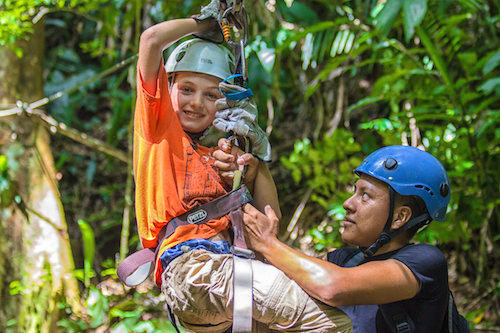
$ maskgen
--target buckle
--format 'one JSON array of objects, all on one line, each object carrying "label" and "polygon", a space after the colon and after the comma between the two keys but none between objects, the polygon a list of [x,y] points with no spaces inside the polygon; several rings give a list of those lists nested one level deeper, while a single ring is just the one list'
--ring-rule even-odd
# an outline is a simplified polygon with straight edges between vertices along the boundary
[{"label": "buckle", "polygon": [[411,333],[410,324],[409,326],[408,322],[403,322],[401,323],[396,325],[396,332],[401,333]]},{"label": "buckle", "polygon": [[232,246],[231,247],[230,251],[233,255],[237,255],[236,256],[248,259],[253,259],[255,256],[255,254],[253,250],[238,247]]}]

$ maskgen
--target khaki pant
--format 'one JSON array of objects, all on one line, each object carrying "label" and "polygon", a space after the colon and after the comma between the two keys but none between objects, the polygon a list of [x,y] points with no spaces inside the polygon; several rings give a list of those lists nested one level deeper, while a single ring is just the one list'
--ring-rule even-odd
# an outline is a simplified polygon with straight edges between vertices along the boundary
[{"label": "khaki pant", "polygon": [[[188,331],[201,332],[223,332],[232,326],[233,290],[233,262],[232,255],[222,254],[215,254],[205,250],[192,250],[177,258],[168,265],[162,276],[162,292],[166,295],[166,300],[181,323]],[[255,321],[253,327],[253,332],[270,332],[270,330],[284,330],[290,332],[333,332],[337,333],[352,332],[351,320],[340,310],[320,302],[312,298],[282,272],[273,266],[256,260],[251,260],[253,271],[253,317]]]}]

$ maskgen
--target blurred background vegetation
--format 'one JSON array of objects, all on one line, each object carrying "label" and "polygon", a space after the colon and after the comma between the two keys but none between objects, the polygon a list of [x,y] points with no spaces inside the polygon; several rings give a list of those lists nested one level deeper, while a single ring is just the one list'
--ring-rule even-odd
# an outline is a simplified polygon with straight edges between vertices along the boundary
[{"label": "blurred background vegetation", "polygon": [[[500,78],[500,4],[495,0],[265,0],[245,2],[250,21],[247,51],[250,83],[259,105],[259,121],[269,134],[273,149],[273,162],[269,164],[278,187],[282,210],[281,239],[316,256],[342,245],[338,226],[343,217],[342,202],[348,197],[354,177],[352,171],[367,154],[386,144],[407,144],[425,149],[440,159],[448,171],[452,188],[452,197],[445,223],[434,222],[415,238],[438,246],[448,257],[451,286],[460,309],[476,332],[500,332],[500,212],[499,208]],[[116,278],[116,263],[138,245],[133,208],[133,180],[131,170],[131,123],[135,99],[135,63],[140,33],[156,22],[196,14],[207,1],[107,0],[0,0],[0,214],[0,332],[171,332],[159,290],[149,282],[136,289],[124,288]]]}]

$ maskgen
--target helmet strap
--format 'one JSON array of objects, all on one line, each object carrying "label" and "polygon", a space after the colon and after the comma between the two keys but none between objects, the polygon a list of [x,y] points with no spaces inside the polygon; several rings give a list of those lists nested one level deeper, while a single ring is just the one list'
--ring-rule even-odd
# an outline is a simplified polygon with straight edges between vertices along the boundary
[{"label": "helmet strap", "polygon": [[394,189],[390,186],[388,186],[389,194],[389,214],[383,230],[381,234],[377,240],[371,246],[364,250],[365,256],[370,257],[374,255],[381,247],[390,242],[394,235],[390,231],[392,225],[392,221],[394,213],[395,197],[395,193]]},{"label": "helmet strap", "polygon": [[370,257],[374,255],[382,246],[390,242],[392,238],[393,238],[402,233],[423,222],[428,222],[424,224],[428,224],[431,220],[431,219],[427,212],[416,217],[410,219],[405,225],[398,229],[393,231],[390,231],[392,225],[392,221],[394,212],[394,202],[395,192],[389,185],[389,191],[390,207],[388,219],[385,224],[384,229],[378,239],[369,247],[363,251],[366,257]]}]

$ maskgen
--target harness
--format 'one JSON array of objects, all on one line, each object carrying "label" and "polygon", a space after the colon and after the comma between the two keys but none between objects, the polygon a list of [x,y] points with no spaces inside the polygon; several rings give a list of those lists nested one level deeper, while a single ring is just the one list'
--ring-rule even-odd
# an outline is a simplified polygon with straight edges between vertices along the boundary
[{"label": "harness", "polygon": [[[134,287],[145,281],[153,271],[160,247],[164,240],[171,236],[178,226],[192,224],[202,224],[208,221],[219,218],[228,214],[232,218],[239,213],[241,218],[241,206],[252,202],[252,198],[246,186],[242,185],[239,189],[230,192],[212,201],[196,207],[189,211],[171,220],[163,227],[159,233],[157,246],[153,248],[147,248],[140,250],[125,258],[119,265],[117,269],[117,275],[123,283],[130,287]],[[234,222],[233,229],[235,229]]]}]

